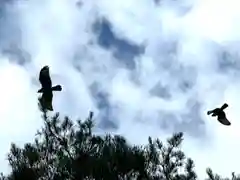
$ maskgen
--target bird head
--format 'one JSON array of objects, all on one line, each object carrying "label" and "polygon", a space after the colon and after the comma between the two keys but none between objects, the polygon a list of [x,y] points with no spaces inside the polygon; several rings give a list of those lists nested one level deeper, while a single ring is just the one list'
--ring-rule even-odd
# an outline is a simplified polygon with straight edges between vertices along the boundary
[{"label": "bird head", "polygon": [[49,65],[48,67],[47,65],[42,68],[44,70],[49,70]]}]

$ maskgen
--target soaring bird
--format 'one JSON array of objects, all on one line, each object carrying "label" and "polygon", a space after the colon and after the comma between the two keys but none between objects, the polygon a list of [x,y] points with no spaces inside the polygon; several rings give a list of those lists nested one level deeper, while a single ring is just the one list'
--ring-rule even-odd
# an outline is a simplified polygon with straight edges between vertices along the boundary
[{"label": "soaring bird", "polygon": [[49,70],[49,66],[44,66],[41,70],[40,69],[39,80],[42,86],[42,88],[38,90],[38,93],[42,93],[42,95],[40,99],[40,103],[44,110],[45,109],[46,109],[50,111],[53,111],[52,103],[53,95],[53,91],[61,91],[62,89],[61,85],[57,85],[52,87],[52,82],[50,76]]},{"label": "soaring bird", "polygon": [[217,116],[217,120],[224,125],[231,125],[231,124],[227,118],[226,117],[226,113],[225,115],[224,109],[228,107],[228,104],[224,103],[221,108],[216,108],[213,110],[208,111],[207,113],[208,115],[212,114],[213,118],[215,116]]}]

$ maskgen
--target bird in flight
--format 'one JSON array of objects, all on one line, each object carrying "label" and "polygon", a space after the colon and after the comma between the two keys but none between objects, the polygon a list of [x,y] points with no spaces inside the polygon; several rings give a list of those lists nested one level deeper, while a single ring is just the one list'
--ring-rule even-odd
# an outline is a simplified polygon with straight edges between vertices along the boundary
[{"label": "bird in flight", "polygon": [[224,103],[221,108],[216,108],[207,112],[207,116],[208,115],[212,114],[213,118],[215,116],[217,116],[217,120],[224,125],[231,125],[230,121],[226,118],[226,113],[225,115],[224,109],[228,107],[228,104]]},{"label": "bird in flight", "polygon": [[39,79],[39,80],[41,84],[42,88],[38,90],[38,93],[42,93],[42,95],[40,99],[40,103],[43,109],[46,109],[50,111],[53,111],[52,103],[53,95],[53,91],[62,91],[62,89],[61,85],[57,85],[52,87],[52,83],[49,70],[49,66],[45,66],[40,70]]}]

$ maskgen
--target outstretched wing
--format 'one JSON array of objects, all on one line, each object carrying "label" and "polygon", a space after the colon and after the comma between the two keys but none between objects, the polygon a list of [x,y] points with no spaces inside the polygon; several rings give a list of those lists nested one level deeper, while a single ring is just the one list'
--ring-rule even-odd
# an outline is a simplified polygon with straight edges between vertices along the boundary
[{"label": "outstretched wing", "polygon": [[215,116],[219,114],[220,113],[220,109],[219,108],[215,108],[215,109],[208,111],[207,114],[208,115],[212,114],[212,116]]},{"label": "outstretched wing", "polygon": [[231,125],[230,121],[227,119],[225,113],[224,112],[222,113],[218,116],[218,121],[224,125],[229,125],[227,126]]},{"label": "outstretched wing", "polygon": [[207,110],[207,115],[210,115],[212,112],[212,110],[208,111]]},{"label": "outstretched wing", "polygon": [[228,104],[226,103],[224,103],[221,108],[221,110],[223,110],[228,107]]},{"label": "outstretched wing", "polygon": [[42,95],[41,100],[40,98],[41,105],[43,109],[46,109],[50,111],[53,111],[52,103],[53,95],[52,91],[46,91],[48,92],[44,92]]},{"label": "outstretched wing", "polygon": [[62,91],[62,86],[61,85],[58,85],[54,86],[51,88],[53,92],[54,91]]},{"label": "outstretched wing", "polygon": [[41,84],[43,89],[51,89],[52,85],[51,79],[50,77],[49,68],[48,66],[44,66],[40,71],[39,78],[39,80]]}]

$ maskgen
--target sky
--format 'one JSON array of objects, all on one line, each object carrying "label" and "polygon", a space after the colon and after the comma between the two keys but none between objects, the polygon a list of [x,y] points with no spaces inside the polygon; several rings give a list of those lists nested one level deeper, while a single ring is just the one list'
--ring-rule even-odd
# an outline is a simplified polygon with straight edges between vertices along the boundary
[{"label": "sky", "polygon": [[[240,62],[238,50],[240,46],[240,12],[238,8],[237,0],[180,0],[176,1],[166,0],[117,0],[113,1],[105,0],[89,0],[84,2],[71,0],[19,0],[13,1],[0,1],[0,80],[1,84],[0,93],[0,117],[1,121],[0,132],[1,149],[0,153],[1,169],[4,173],[10,171],[5,158],[12,142],[22,145],[33,140],[36,131],[42,124],[37,102],[37,91],[40,87],[38,80],[39,70],[45,65],[49,65],[53,84],[59,84],[63,85],[63,91],[55,93],[53,102],[54,112],[60,112],[62,116],[68,116],[73,119],[85,119],[90,111],[94,111],[97,127],[95,131],[99,133],[113,133],[125,136],[133,144],[143,144],[147,142],[149,136],[163,140],[177,132],[184,131],[183,151],[195,161],[196,170],[200,179],[206,178],[205,169],[210,166],[214,171],[224,176],[230,176],[232,171],[238,172],[240,141],[239,101],[240,97],[239,92]],[[223,126],[214,119],[206,115],[206,111],[220,106],[225,102],[230,104],[226,111],[232,126]]]}]

